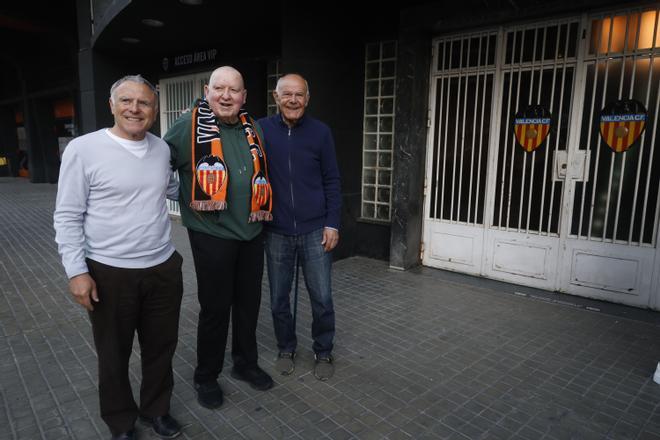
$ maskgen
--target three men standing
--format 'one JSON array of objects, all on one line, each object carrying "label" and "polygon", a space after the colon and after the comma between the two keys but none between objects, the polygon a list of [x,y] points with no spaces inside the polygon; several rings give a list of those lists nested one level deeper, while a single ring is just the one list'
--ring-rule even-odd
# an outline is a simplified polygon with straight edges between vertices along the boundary
[{"label": "three men standing", "polygon": [[265,243],[271,298],[271,309],[279,353],[275,368],[284,376],[294,372],[297,341],[289,298],[297,264],[302,266],[306,286],[310,296],[313,320],[312,332],[315,361],[314,376],[320,380],[326,380],[334,374],[332,350],[335,331],[335,318],[331,287],[332,251],[338,243],[341,212],[340,180],[332,134],[327,125],[305,114],[310,97],[308,85],[302,75],[288,74],[280,78],[273,95],[281,113],[259,121],[264,132],[273,196],[273,220],[265,225],[266,232]]},{"label": "three men standing", "polygon": [[[267,390],[273,386],[272,378],[258,366],[256,327],[260,304],[264,245],[261,221],[269,221],[265,238],[271,294],[271,308],[279,352],[276,368],[284,375],[294,372],[297,343],[289,299],[295,266],[301,264],[312,307],[316,378],[326,380],[333,375],[334,308],[331,291],[331,252],[338,243],[341,202],[339,175],[331,132],[325,124],[304,114],[310,95],[305,79],[293,73],[280,78],[274,96],[281,114],[260,121],[264,128],[266,143],[262,143],[261,129],[242,108],[247,95],[241,74],[231,66],[216,68],[205,87],[205,98],[196,101],[193,111],[179,118],[164,137],[166,142],[147,132],[157,117],[157,90],[140,75],[125,76],[111,87],[110,107],[115,119],[114,126],[72,140],[63,156],[54,220],[56,239],[74,299],[89,311],[98,356],[101,415],[116,439],[134,439],[134,423],[139,417],[164,439],[179,436],[181,427],[168,413],[173,386],[172,360],[178,339],[178,324],[182,292],[181,257],[170,242],[170,223],[165,198],[180,199],[183,224],[188,230],[197,278],[200,308],[194,383],[200,405],[216,409],[223,404],[223,394],[217,380],[223,366],[230,313],[232,321],[232,377],[248,382],[254,389]],[[128,376],[128,363],[136,330],[141,347],[142,377],[139,408],[134,401]],[[181,189],[171,173],[170,165],[180,173]],[[269,158],[270,176],[267,170],[265,148]]]}]

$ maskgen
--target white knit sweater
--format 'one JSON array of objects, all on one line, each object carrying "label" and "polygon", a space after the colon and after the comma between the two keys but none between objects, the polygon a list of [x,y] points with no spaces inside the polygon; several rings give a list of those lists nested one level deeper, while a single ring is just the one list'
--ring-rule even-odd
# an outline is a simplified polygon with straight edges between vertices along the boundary
[{"label": "white knit sweater", "polygon": [[74,139],[69,143],[62,158],[54,219],[57,244],[68,278],[87,272],[86,257],[104,264],[122,268],[145,268],[154,266],[167,260],[174,251],[170,238],[171,227],[165,198],[177,199],[178,185],[171,172],[169,146],[161,139],[147,132],[149,147],[144,157],[137,157],[108,136],[103,129]]}]

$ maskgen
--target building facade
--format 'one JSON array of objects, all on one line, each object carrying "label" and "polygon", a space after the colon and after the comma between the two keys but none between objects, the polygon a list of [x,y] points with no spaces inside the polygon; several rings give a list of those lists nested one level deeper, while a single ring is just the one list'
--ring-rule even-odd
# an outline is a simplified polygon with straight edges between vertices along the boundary
[{"label": "building facade", "polygon": [[660,3],[654,2],[590,1],[519,1],[409,2],[398,7],[366,4],[357,8],[349,2],[330,3],[320,11],[290,1],[254,2],[244,10],[208,0],[167,1],[77,1],[78,33],[78,132],[83,133],[112,123],[106,108],[110,84],[121,75],[139,72],[160,86],[160,117],[156,131],[162,134],[200,92],[212,68],[229,63],[244,73],[248,95],[247,109],[257,118],[276,111],[270,95],[279,74],[298,71],[309,80],[311,96],[309,113],[326,122],[333,129],[342,179],[343,204],[341,242],[335,256],[363,255],[388,260],[391,267],[404,270],[420,264],[549,290],[660,310],[660,247],[658,241],[660,218],[660,146],[656,145],[660,86]]}]

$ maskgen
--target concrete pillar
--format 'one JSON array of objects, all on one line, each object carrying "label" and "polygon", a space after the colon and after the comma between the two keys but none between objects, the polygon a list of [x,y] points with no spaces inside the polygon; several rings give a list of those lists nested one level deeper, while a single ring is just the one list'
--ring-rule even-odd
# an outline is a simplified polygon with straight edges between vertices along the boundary
[{"label": "concrete pillar", "polygon": [[424,34],[415,32],[401,32],[398,42],[395,136],[394,143],[392,215],[390,250],[390,268],[406,269],[419,265],[422,237],[423,211],[423,189],[425,173],[425,159],[427,136],[428,100],[429,92],[430,40]]}]

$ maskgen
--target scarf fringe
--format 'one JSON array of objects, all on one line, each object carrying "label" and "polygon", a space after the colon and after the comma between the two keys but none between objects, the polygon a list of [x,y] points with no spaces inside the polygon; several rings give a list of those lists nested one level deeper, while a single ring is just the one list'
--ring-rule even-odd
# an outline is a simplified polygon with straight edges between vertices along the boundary
[{"label": "scarf fringe", "polygon": [[272,213],[268,211],[262,210],[250,213],[249,219],[248,221],[249,223],[263,221],[272,221]]},{"label": "scarf fringe", "polygon": [[196,211],[206,211],[225,210],[227,207],[227,203],[224,201],[213,201],[209,200],[203,201],[198,200],[194,200],[190,202],[190,208]]}]

